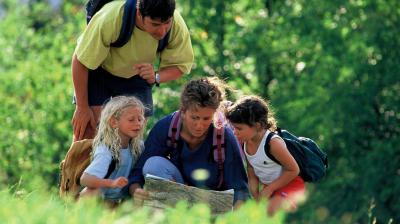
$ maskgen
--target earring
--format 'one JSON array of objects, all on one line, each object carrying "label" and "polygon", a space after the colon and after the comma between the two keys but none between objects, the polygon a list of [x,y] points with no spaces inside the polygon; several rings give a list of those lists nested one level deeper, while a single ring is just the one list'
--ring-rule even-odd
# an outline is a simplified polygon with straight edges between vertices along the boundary
[{"label": "earring", "polygon": [[113,129],[115,135],[118,135],[119,133],[119,128],[117,127]]}]

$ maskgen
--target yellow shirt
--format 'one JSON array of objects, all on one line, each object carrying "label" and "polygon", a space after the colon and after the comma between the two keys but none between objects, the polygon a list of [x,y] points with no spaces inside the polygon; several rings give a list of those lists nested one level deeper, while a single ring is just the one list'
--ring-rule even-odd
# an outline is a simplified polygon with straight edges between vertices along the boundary
[{"label": "yellow shirt", "polygon": [[[154,63],[157,58],[157,54],[158,40],[154,39],[150,34],[135,27],[132,35],[130,39],[123,47],[119,48],[110,47],[111,43],[117,40],[120,33],[124,8],[124,1],[112,1],[96,13],[93,17],[83,33],[79,38],[75,53],[79,61],[88,68],[94,70],[100,65],[106,70],[116,76],[127,78],[134,76],[136,72],[132,65],[139,63]],[[179,13],[175,10],[173,18],[173,22],[167,47],[161,53],[161,57],[160,68],[167,67],[176,66],[184,73],[189,73],[194,60],[193,52],[189,32],[183,19]]]}]

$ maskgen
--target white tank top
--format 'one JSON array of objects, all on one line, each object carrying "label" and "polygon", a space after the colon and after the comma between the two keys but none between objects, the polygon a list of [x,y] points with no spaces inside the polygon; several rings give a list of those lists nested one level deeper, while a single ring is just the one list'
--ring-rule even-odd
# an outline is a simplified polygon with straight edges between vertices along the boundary
[{"label": "white tank top", "polygon": [[[255,154],[250,156],[247,152],[247,148],[245,143],[244,146],[244,151],[248,161],[253,168],[255,172],[255,174],[263,184],[269,184],[279,177],[282,173],[282,166],[277,163],[268,157],[265,152],[264,148],[265,142],[267,137],[270,132],[271,131],[267,130],[261,141]],[[275,135],[270,139],[275,138],[282,138],[277,135]]]}]

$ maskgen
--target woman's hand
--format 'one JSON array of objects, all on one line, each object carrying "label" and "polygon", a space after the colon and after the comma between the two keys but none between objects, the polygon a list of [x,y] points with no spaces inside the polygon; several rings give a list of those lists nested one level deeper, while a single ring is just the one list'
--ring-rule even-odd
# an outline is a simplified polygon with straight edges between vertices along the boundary
[{"label": "woman's hand", "polygon": [[144,200],[145,200],[149,197],[149,193],[143,189],[141,187],[138,183],[135,183],[131,185],[130,184],[129,191],[133,198],[134,204],[135,205],[142,205]]},{"label": "woman's hand", "polygon": [[143,205],[144,200],[148,199],[149,195],[149,192],[148,192],[141,188],[136,188],[133,195],[134,203],[135,205],[139,205],[139,206]]}]

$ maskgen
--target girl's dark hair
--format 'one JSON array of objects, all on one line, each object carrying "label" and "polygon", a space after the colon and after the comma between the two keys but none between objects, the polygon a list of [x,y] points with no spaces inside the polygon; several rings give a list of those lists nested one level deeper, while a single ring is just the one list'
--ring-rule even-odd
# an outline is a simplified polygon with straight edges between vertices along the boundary
[{"label": "girl's dark hair", "polygon": [[207,78],[202,78],[194,80],[189,81],[185,86],[181,94],[181,109],[184,110],[195,107],[209,107],[217,110],[220,106],[222,101],[225,100],[225,92],[226,88],[230,88],[223,81],[216,77],[205,77]]},{"label": "girl's dark hair", "polygon": [[251,95],[253,96],[246,96],[240,99],[231,106],[226,109],[225,115],[228,120],[233,123],[239,123],[246,124],[250,126],[255,126],[257,122],[262,126],[260,127],[267,129],[271,131],[276,131],[277,123],[275,119],[268,103],[261,98],[257,96]]},{"label": "girl's dark hair", "polygon": [[152,19],[160,19],[162,23],[166,21],[173,16],[175,8],[175,0],[139,0],[138,3],[138,8],[140,12],[144,19],[144,17],[148,16]]}]

